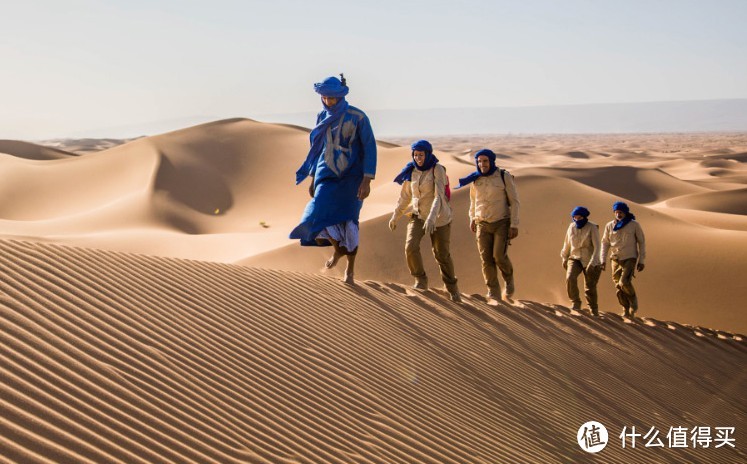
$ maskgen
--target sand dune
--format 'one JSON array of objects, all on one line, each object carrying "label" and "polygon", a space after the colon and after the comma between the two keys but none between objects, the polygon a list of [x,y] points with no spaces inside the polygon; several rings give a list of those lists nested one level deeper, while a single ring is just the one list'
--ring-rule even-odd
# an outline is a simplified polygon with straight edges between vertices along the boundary
[{"label": "sand dune", "polygon": [[[635,279],[642,312],[653,317],[744,331],[747,327],[744,311],[747,289],[733,274],[747,272],[747,249],[745,232],[702,227],[682,220],[660,208],[650,208],[630,202],[631,208],[645,228],[649,253],[648,268]],[[520,237],[513,241],[509,252],[515,268],[518,297],[535,301],[566,303],[564,275],[559,256],[565,231],[570,221],[569,212],[579,203],[585,204],[592,212],[590,219],[602,226],[612,218],[611,204],[620,198],[568,179],[533,175],[516,177],[522,203]],[[389,214],[363,224],[357,268],[360,278],[412,283],[404,259],[405,221],[401,219],[399,228],[392,234],[386,226]],[[466,191],[456,191],[452,197],[452,207],[463,214],[457,215],[452,225],[451,251],[462,290],[472,293],[485,293],[474,236],[468,228],[467,212],[469,199]],[[303,249],[294,244],[240,262],[254,266],[318,273],[330,249]],[[609,272],[603,273],[599,286],[601,308],[616,311],[617,304]],[[426,239],[422,248],[431,286],[438,287],[442,285]]]},{"label": "sand dune", "polygon": [[[744,312],[747,289],[732,276],[747,273],[747,218],[742,207],[747,175],[747,164],[738,161],[747,148],[745,134],[627,134],[607,135],[441,137],[431,140],[455,187],[458,178],[473,170],[473,150],[488,146],[499,154],[499,163],[516,174],[522,200],[521,235],[512,245],[511,255],[517,270],[517,296],[542,302],[566,303],[563,274],[558,255],[571,208],[582,203],[592,210],[592,220],[602,225],[611,218],[610,204],[621,199],[629,202],[643,225],[649,241],[649,267],[635,280],[641,294],[642,314],[722,329],[747,331],[747,318]],[[317,272],[328,250],[302,249],[287,239],[288,232],[295,226],[308,199],[307,184],[293,186],[294,173],[308,149],[308,130],[295,126],[266,124],[244,119],[229,119],[135,140],[105,150],[53,160],[27,159],[21,156],[0,156],[0,227],[5,237],[183,258],[245,263],[275,269]],[[362,213],[362,246],[357,277],[411,284],[403,258],[405,221],[394,235],[385,226],[399,193],[399,186],[390,181],[410,158],[409,139],[379,144],[378,175]],[[468,292],[484,292],[474,238],[467,228],[467,193],[455,191],[452,248],[461,287]],[[617,308],[607,273],[599,286],[604,310]],[[432,286],[440,285],[426,243],[423,247]]]},{"label": "sand dune", "polygon": [[[330,249],[302,248],[286,239],[308,199],[307,184],[293,186],[294,173],[308,149],[307,129],[232,118],[113,146],[86,140],[84,154],[75,156],[26,145],[0,144],[0,220],[3,235],[25,240],[0,240],[0,372],[0,463],[425,463],[588,462],[576,442],[577,429],[588,420],[601,421],[610,430],[610,445],[597,457],[602,462],[744,462],[745,420],[745,348],[747,288],[738,277],[747,273],[747,212],[743,209],[747,169],[739,156],[747,151],[747,139],[740,134],[462,137],[432,140],[453,184],[473,169],[472,152],[487,145],[500,154],[499,163],[515,174],[522,202],[520,236],[510,245],[517,276],[517,302],[487,306],[473,234],[467,229],[468,190],[453,190],[452,253],[465,302],[457,305],[445,299],[427,243],[423,245],[432,291],[414,293],[404,260],[405,220],[393,234],[385,226],[400,190],[391,180],[410,158],[409,140],[380,143],[378,174],[362,214],[361,248],[354,287],[339,282],[340,269],[319,272]],[[611,218],[611,203],[626,200],[647,232],[649,251],[648,268],[636,278],[644,319],[623,320],[617,310],[608,270],[600,282],[601,319],[567,309],[562,269],[558,254],[572,207],[584,203],[601,226]],[[737,449],[622,449],[618,438],[623,426],[667,431],[669,427],[735,426]]]},{"label": "sand dune", "polygon": [[[277,204],[258,198],[257,191],[267,198],[284,197],[293,213],[303,205],[307,197],[303,189],[290,189],[287,182],[277,182],[279,177],[291,180],[298,160],[283,153],[305,153],[308,134],[303,130],[264,125],[248,120],[227,120],[158,136],[139,139],[110,149],[75,158],[40,164],[10,157],[1,159],[4,196],[0,203],[0,216],[5,234],[149,253],[222,260],[235,259],[236,255],[250,254],[257,245],[268,246],[284,240],[295,219],[278,217],[272,213],[278,210]],[[214,246],[215,235],[222,235],[229,244]]]},{"label": "sand dune", "polygon": [[128,139],[117,139],[109,138],[105,139],[85,138],[67,138],[63,139],[51,139],[41,141],[38,143],[47,147],[52,147],[76,154],[86,154],[105,150],[135,140],[134,138]]},{"label": "sand dune", "polygon": [[[55,463],[381,463],[601,462],[620,463],[674,462],[713,463],[744,462],[746,377],[741,369],[747,355],[744,336],[653,319],[626,321],[610,313],[598,320],[562,307],[521,301],[513,306],[489,306],[479,297],[466,297],[463,304],[453,304],[437,292],[412,293],[400,285],[368,281],[353,287],[323,276],[16,241],[0,241],[2,364],[0,368],[0,462]],[[622,449],[618,436],[625,425],[645,431],[654,426],[665,436],[670,426],[735,426],[736,448]],[[606,424],[611,437],[606,449],[593,458],[578,447],[575,433],[589,419]]]},{"label": "sand dune", "polygon": [[529,168],[517,171],[516,175],[539,175],[571,179],[605,192],[640,203],[651,203],[661,201],[665,199],[706,191],[705,189],[674,177],[658,169],[648,169],[630,166],[608,166],[610,167],[586,168]]},{"label": "sand dune", "polygon": [[[286,244],[288,232],[296,223],[308,197],[306,187],[292,188],[295,170],[308,149],[308,131],[299,127],[264,124],[245,119],[230,119],[136,140],[101,151],[54,162],[34,163],[18,157],[0,158],[0,178],[4,195],[0,201],[0,225],[6,236],[28,238],[160,255],[230,261]],[[391,144],[381,143],[381,165],[386,167]],[[402,157],[391,157],[392,170]]]},{"label": "sand dune", "polygon": [[741,163],[747,163],[747,152],[738,153],[734,153],[728,152],[730,153],[726,153],[718,154],[711,157],[713,158],[737,161]]},{"label": "sand dune", "polygon": [[50,160],[63,159],[75,156],[77,155],[71,152],[62,150],[49,146],[45,146],[27,142],[11,140],[0,140],[0,154],[6,154],[14,157],[31,160]]},{"label": "sand dune", "polygon": [[684,208],[732,214],[747,216],[747,188],[733,190],[701,193],[683,196],[667,201],[666,205],[678,208]]}]

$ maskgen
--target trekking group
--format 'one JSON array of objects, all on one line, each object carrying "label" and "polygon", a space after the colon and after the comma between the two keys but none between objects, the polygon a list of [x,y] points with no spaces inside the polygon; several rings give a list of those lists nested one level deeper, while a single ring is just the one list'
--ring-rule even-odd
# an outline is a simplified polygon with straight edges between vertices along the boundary
[{"label": "trekking group", "polygon": [[[290,234],[290,238],[299,239],[302,245],[333,246],[333,254],[325,263],[326,268],[333,268],[343,256],[347,259],[344,282],[354,283],[354,269],[359,240],[358,220],[363,201],[370,194],[370,183],[376,174],[377,148],[370,122],[364,112],[348,104],[345,98],[349,89],[342,74],[340,79],[332,76],[313,86],[321,97],[323,108],[310,135],[310,149],[305,161],[296,174],[297,184],[311,176],[310,200],[304,211],[301,222]],[[612,207],[614,218],[606,224],[600,240],[599,226],[589,220],[590,212],[584,205],[571,210],[571,220],[560,253],[566,276],[567,294],[574,310],[582,308],[577,278],[583,274],[585,298],[592,315],[599,315],[597,283],[609,257],[617,297],[625,316],[633,318],[638,310],[638,302],[632,280],[636,272],[643,272],[646,253],[643,230],[626,203],[616,202]],[[422,239],[428,236],[446,290],[452,301],[461,302],[453,261],[450,254],[451,225],[454,215],[450,202],[450,192],[446,170],[434,154],[432,145],[425,139],[411,144],[411,159],[393,181],[401,185],[400,195],[388,225],[393,232],[403,215],[408,218],[405,246],[405,259],[416,289],[428,289],[428,282],[420,249]],[[496,154],[487,148],[474,153],[475,171],[460,179],[456,189],[469,186],[469,227],[474,234],[489,300],[511,299],[515,292],[514,271],[508,252],[509,243],[519,235],[519,198],[515,181],[510,172],[496,166]],[[501,291],[499,272],[504,284]]]}]

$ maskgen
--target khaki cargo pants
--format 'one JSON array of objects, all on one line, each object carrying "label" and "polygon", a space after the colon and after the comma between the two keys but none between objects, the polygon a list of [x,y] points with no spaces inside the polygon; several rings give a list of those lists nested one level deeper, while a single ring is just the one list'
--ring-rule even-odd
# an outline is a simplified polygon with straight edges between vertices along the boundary
[{"label": "khaki cargo pants", "polygon": [[508,237],[510,226],[510,218],[506,218],[495,222],[481,222],[477,223],[476,239],[479,253],[481,258],[483,275],[486,285],[491,293],[495,295],[501,295],[500,286],[498,278],[498,271],[499,269],[507,286],[513,286],[513,267],[507,253],[508,245]]},{"label": "khaki cargo pants", "polygon": [[[453,292],[457,291],[457,280],[452,259],[450,255],[450,231],[451,223],[437,228],[430,238],[431,240],[433,254],[438,264],[442,279],[448,292]],[[425,222],[417,216],[413,215],[408,224],[405,251],[407,264],[411,274],[418,282],[426,282],[427,280],[420,249],[420,243],[425,234],[423,229]]]},{"label": "khaki cargo pants", "polygon": [[601,273],[601,266],[594,266],[587,269],[583,266],[581,261],[576,259],[569,259],[567,265],[566,279],[568,295],[574,309],[581,309],[581,302],[578,284],[578,276],[583,273],[584,277],[584,281],[585,297],[590,309],[594,312],[598,312],[598,299],[597,286]]},{"label": "khaki cargo pants", "polygon": [[626,311],[629,309],[638,310],[638,303],[636,293],[632,284],[632,280],[635,274],[635,270],[637,262],[637,258],[631,258],[619,261],[613,258],[611,261],[612,267],[612,279],[616,288],[616,293],[619,303]]}]

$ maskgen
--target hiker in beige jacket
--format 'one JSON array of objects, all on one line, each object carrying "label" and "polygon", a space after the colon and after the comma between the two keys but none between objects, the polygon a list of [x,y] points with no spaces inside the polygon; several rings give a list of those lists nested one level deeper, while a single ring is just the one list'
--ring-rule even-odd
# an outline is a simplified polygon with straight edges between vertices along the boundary
[{"label": "hiker in beige jacket", "polygon": [[574,309],[581,309],[581,302],[577,280],[580,274],[584,274],[584,284],[586,300],[593,315],[598,317],[598,303],[597,284],[601,273],[600,248],[600,238],[598,225],[588,220],[590,213],[588,209],[582,206],[578,206],[571,212],[572,222],[567,231],[561,253],[562,264],[566,272],[567,293]]},{"label": "hiker in beige jacket", "polygon": [[411,145],[413,159],[393,181],[402,185],[400,198],[389,222],[389,228],[394,232],[398,218],[407,214],[410,218],[405,246],[406,261],[411,274],[415,279],[414,289],[428,289],[428,282],[420,250],[420,244],[423,237],[427,234],[431,240],[433,254],[439,266],[441,276],[451,300],[457,302],[461,301],[450,251],[450,234],[452,218],[452,212],[447,195],[447,186],[448,182],[445,169],[434,155],[431,144],[425,140],[421,140]]},{"label": "hiker in beige jacket", "polygon": [[490,149],[482,149],[475,154],[476,171],[465,177],[460,179],[459,188],[470,184],[470,205],[469,214],[471,230],[475,233],[482,264],[482,271],[488,291],[488,299],[501,300],[501,294],[498,273],[500,271],[505,282],[503,297],[510,300],[515,290],[513,266],[507,252],[510,241],[518,236],[519,216],[519,200],[513,177],[510,173],[497,167],[495,163],[496,155]]},{"label": "hiker in beige jacket", "polygon": [[617,202],[612,206],[616,219],[606,224],[602,240],[601,253],[602,270],[609,254],[612,266],[612,278],[615,285],[618,300],[624,311],[622,315],[628,317],[634,317],[639,308],[637,296],[632,283],[636,270],[641,273],[644,269],[646,256],[645,237],[642,229],[627,205],[623,202]]}]

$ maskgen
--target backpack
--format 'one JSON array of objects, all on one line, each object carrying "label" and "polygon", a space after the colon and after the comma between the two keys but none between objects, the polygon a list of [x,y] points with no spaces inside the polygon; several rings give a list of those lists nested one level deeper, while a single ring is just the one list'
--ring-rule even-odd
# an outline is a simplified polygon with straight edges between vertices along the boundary
[{"label": "backpack", "polygon": [[[441,165],[443,168],[446,179],[444,191],[446,199],[450,202],[451,196],[450,182],[449,179],[448,174],[446,174],[446,170],[445,166]],[[432,168],[434,171],[434,180],[435,178],[435,167],[439,165],[440,164],[438,164]]]}]

